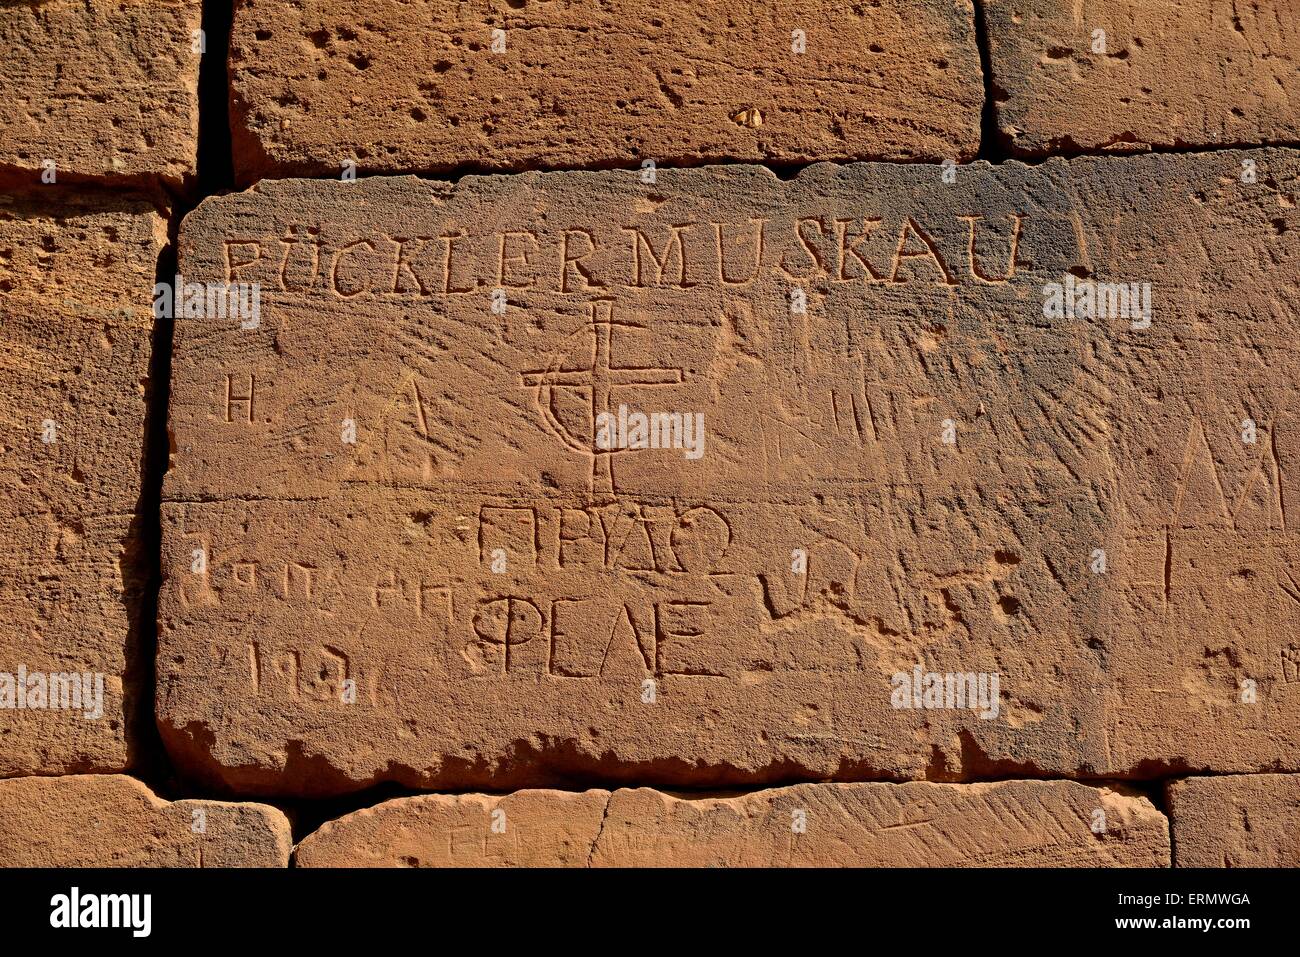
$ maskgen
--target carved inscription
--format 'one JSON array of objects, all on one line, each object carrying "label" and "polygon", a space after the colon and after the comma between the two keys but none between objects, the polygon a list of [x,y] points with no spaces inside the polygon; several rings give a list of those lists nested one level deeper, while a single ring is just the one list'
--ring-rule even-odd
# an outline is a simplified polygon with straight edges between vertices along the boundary
[{"label": "carved inscription", "polygon": [[[198,281],[260,284],[264,316],[255,330],[203,319],[177,323],[172,414],[176,449],[163,503],[167,576],[160,604],[159,719],[170,739],[217,773],[276,787],[293,748],[321,758],[339,789],[389,778],[413,787],[536,784],[524,768],[598,774],[611,761],[650,767],[663,783],[745,783],[784,767],[831,778],[846,772],[936,778],[1029,764],[1045,774],[1143,776],[1156,760],[1229,772],[1300,764],[1300,753],[1270,730],[1300,707],[1300,544],[1295,543],[1297,364],[1274,265],[1297,256],[1296,231],[1276,231],[1276,194],[1241,191],[1208,157],[1152,156],[962,169],[955,184],[924,167],[815,166],[786,181],[748,167],[666,171],[652,184],[630,171],[428,180],[280,181],[204,204],[184,222],[181,270]],[[996,708],[897,707],[890,685],[895,676],[998,675]],[[1095,283],[1151,285],[1151,319],[1052,311],[1052,290]],[[686,420],[703,423],[701,455],[633,436],[680,436]],[[1205,255],[1172,271],[1167,250],[1180,235],[1203,236]],[[1300,175],[1290,154],[1260,151],[1277,184]],[[193,692],[206,681],[232,702],[219,716]],[[187,728],[222,727],[209,747]],[[1195,730],[1211,721],[1234,750]]]}]

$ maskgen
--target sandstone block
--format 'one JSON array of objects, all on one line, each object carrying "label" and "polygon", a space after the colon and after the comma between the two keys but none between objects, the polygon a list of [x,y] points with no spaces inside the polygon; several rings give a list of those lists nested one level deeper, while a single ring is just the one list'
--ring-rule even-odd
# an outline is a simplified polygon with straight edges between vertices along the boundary
[{"label": "sandstone block", "polygon": [[4,430],[0,442],[0,775],[122,769],[129,758],[124,723],[135,706],[136,677],[128,666],[145,566],[138,555],[140,492],[152,326],[151,297],[158,255],[166,241],[165,222],[151,205],[130,198],[70,200],[0,197],[0,419]]},{"label": "sandstone block", "polygon": [[998,128],[1016,154],[1037,156],[1082,150],[1127,152],[1166,148],[1292,143],[1300,139],[1300,23],[1292,0],[1270,0],[1244,5],[1227,0],[1193,0],[1181,3],[1132,3],[1114,0],[984,0]]},{"label": "sandstone block", "polygon": [[1177,848],[1176,865],[1186,867],[1300,867],[1300,774],[1261,774],[1188,778],[1171,783],[1168,788],[1173,833]]},{"label": "sandstone block", "polygon": [[231,48],[233,129],[237,175],[246,183],[266,176],[338,174],[349,160],[363,172],[447,171],[465,167],[511,170],[588,166],[690,165],[719,160],[798,162],[819,159],[965,159],[978,151],[982,79],[968,0],[894,0],[871,4],[844,4],[828,0],[783,0],[758,6],[737,0],[701,4],[677,0],[647,6],[636,1],[523,3],[374,0],[363,11],[334,0],[314,0],[294,5],[243,0],[237,4]]},{"label": "sandstone block", "polygon": [[0,867],[286,867],[292,843],[288,821],[279,810],[264,804],[196,800],[164,801],[138,780],[122,775],[73,775],[61,777],[25,777],[0,781]]},{"label": "sandstone block", "polygon": [[[182,223],[179,255],[187,281],[259,290],[256,321],[210,315],[177,321],[171,410],[175,455],[165,486],[158,712],[172,755],[192,771],[239,789],[327,794],[390,780],[421,788],[505,790],[593,779],[700,788],[811,778],[963,780],[1000,774],[1154,776],[1170,763],[1225,772],[1300,767],[1295,504],[1300,501],[1295,285],[1300,249],[1296,152],[1263,151],[963,167],[952,184],[934,166],[817,165],[786,182],[755,166],[670,171],[648,186],[633,171],[464,178],[454,185],[408,178],[272,183],[206,202]],[[1243,158],[1258,165],[1258,181],[1239,180]],[[656,423],[654,443],[636,425],[637,413]]]},{"label": "sandstone block", "polygon": [[0,6],[0,85],[6,93],[0,100],[0,172],[15,172],[37,183],[51,160],[58,181],[88,179],[145,184],[160,180],[178,188],[194,175],[197,160],[199,43],[201,12],[199,0],[54,0],[38,3],[6,3]]},{"label": "sandstone block", "polygon": [[987,784],[810,784],[764,790],[735,797],[683,797],[645,788],[580,793],[540,790],[503,795],[432,795],[398,799],[334,820],[309,836],[296,848],[295,861],[303,867],[422,866],[766,867],[1169,866],[1168,823],[1148,800],[1070,782],[1011,781]]},{"label": "sandstone block", "polygon": [[295,850],[295,866],[322,867],[586,866],[589,862],[612,793],[602,790],[575,792],[542,789],[518,791],[507,795],[466,794],[456,795],[427,795],[391,800],[329,822],[303,840]]}]

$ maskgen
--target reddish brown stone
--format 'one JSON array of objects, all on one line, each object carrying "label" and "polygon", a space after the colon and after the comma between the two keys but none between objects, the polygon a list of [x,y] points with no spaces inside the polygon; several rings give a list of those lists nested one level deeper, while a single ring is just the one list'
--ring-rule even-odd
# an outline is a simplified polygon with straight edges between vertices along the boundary
[{"label": "reddish brown stone", "polygon": [[[659,786],[756,784],[792,777],[966,779],[1000,774],[1151,776],[1170,764],[1234,772],[1300,766],[1296,554],[1290,510],[1300,498],[1292,277],[1300,263],[1296,153],[1270,151],[963,167],[952,185],[933,166],[814,166],[788,183],[754,167],[664,172],[652,187],[630,172],[468,177],[453,185],[407,178],[273,183],[207,202],[181,225],[181,264],[189,280],[261,284],[258,327],[227,318],[177,321],[171,411],[176,455],[165,489],[159,665],[159,720],[173,756],[192,771],[252,793],[348,791],[389,779],[414,787],[495,790],[564,783],[573,774]],[[705,451],[596,448],[593,415],[620,407],[705,415]],[[895,708],[892,681],[923,673],[999,677],[996,708]],[[1057,316],[1044,306],[1079,276],[1138,286],[1132,314]],[[1238,178],[1244,159],[1258,166],[1256,183]],[[807,293],[807,313],[791,310],[794,289]]]},{"label": "reddish brown stone", "polygon": [[1016,154],[1039,156],[1084,150],[1127,152],[1152,149],[1300,142],[1300,20],[1293,0],[1265,0],[1244,4],[1228,0],[1136,3],[1125,0],[981,0],[987,20],[994,100],[999,130]]},{"label": "reddish brown stone", "polygon": [[525,790],[506,795],[428,795],[388,801],[329,822],[303,840],[295,850],[295,865],[303,867],[583,866],[589,862],[611,794],[607,791],[571,792],[552,790]]},{"label": "reddish brown stone", "polygon": [[[142,662],[133,655],[139,600],[149,562],[139,554],[141,489],[152,318],[151,297],[158,255],[166,241],[165,221],[149,204],[128,198],[53,200],[40,195],[24,198],[0,197],[0,418],[4,434],[0,442],[0,775],[124,769],[129,753],[125,723],[136,708]],[[84,694],[96,695],[102,678],[102,715],[89,718]],[[18,696],[19,676],[32,695]]]},{"label": "reddish brown stone", "polygon": [[138,780],[120,775],[75,775],[63,777],[26,777],[0,781],[0,867],[286,867],[292,843],[287,819],[275,808],[262,804],[201,800],[163,801]]},{"label": "reddish brown stone", "polygon": [[1287,773],[1193,778],[1173,782],[1168,788],[1171,823],[1177,850],[1176,865],[1182,867],[1300,867],[1300,776]]},{"label": "reddish brown stone", "polygon": [[266,176],[339,174],[349,160],[362,172],[448,171],[466,167],[508,170],[619,165],[685,165],[723,160],[798,162],[821,159],[966,159],[978,149],[982,80],[968,0],[894,0],[850,5],[832,0],[780,0],[759,5],[733,0],[695,3],[688,0],[526,3],[371,0],[363,10],[337,0],[311,0],[298,4],[242,0],[237,5],[232,42],[232,116],[238,177],[246,183]]},{"label": "reddish brown stone", "polygon": [[785,866],[928,867],[981,866],[1170,866],[1168,821],[1148,800],[1069,782],[1010,781],[990,784],[813,784],[779,788],[730,798],[675,796],[649,789],[573,792],[538,790],[503,795],[430,795],[393,800],[328,823],[299,844],[294,858],[301,867],[445,866],[744,867]]},{"label": "reddish brown stone", "polygon": [[0,133],[0,173],[13,173],[36,184],[53,161],[57,181],[88,179],[181,186],[195,174],[197,147],[200,4],[197,0],[48,0],[0,4]]}]

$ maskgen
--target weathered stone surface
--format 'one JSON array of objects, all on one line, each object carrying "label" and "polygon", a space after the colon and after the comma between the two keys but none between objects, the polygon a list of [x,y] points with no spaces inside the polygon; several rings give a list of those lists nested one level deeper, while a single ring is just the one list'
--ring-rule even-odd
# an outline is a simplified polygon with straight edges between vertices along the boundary
[{"label": "weathered stone surface", "polygon": [[589,863],[611,794],[603,790],[575,792],[542,789],[518,791],[507,795],[468,794],[456,795],[429,795],[391,800],[326,823],[296,846],[294,857],[296,866],[317,867],[582,866]]},{"label": "weathered stone surface", "polygon": [[282,813],[269,805],[198,800],[164,801],[136,779],[121,775],[74,775],[62,777],[29,777],[0,780],[0,867],[286,867],[292,843],[288,821]]},{"label": "weathered stone surface", "polygon": [[[144,570],[136,552],[152,318],[151,297],[158,255],[166,240],[165,222],[150,204],[128,198],[70,200],[0,197],[0,422],[4,427],[0,445],[0,775],[122,769],[129,758],[123,719],[135,708],[136,677],[128,670]],[[87,707],[69,709],[73,692],[96,694],[97,674],[103,676],[103,716],[87,717]],[[20,708],[17,682],[23,671],[32,693],[44,686],[44,707]],[[90,675],[74,686],[61,683],[56,708],[48,675]]]},{"label": "weathered stone surface", "polygon": [[1147,800],[1071,782],[1012,781],[986,784],[808,784],[755,792],[743,796],[683,798],[647,788],[580,792],[537,790],[504,795],[432,795],[397,799],[329,822],[298,845],[294,860],[301,867],[445,866],[744,866],[1170,866],[1167,819]]},{"label": "weathered stone surface", "polygon": [[1137,151],[1158,147],[1221,146],[1300,142],[1300,23],[1293,0],[1265,0],[1244,5],[1230,0],[1190,0],[1178,3],[1133,3],[1122,0],[982,0],[987,22],[995,107],[1000,131],[1016,154],[1038,155],[1085,150]]},{"label": "weathered stone surface", "polygon": [[[1294,578],[1300,480],[1295,298],[1300,251],[1300,157],[1288,150],[963,167],[953,185],[934,166],[815,165],[787,183],[755,166],[663,172],[651,187],[630,171],[462,178],[456,185],[408,178],[273,183],[206,202],[181,225],[181,266],[189,281],[260,283],[259,322],[199,318],[177,321],[171,409],[175,456],[165,487],[158,712],[173,757],[192,771],[244,791],[326,793],[393,779],[415,787],[500,790],[586,780],[703,786],[808,778],[964,778],[1017,772],[1153,776],[1169,765],[1225,771],[1300,767],[1300,585]],[[618,407],[705,415],[705,451],[596,448],[594,415]],[[1079,276],[1152,285],[1152,316],[1048,317],[1045,290]],[[893,681],[922,670],[999,677],[995,708],[896,708]],[[1243,157],[1258,164],[1258,182],[1239,181]]]},{"label": "weathered stone surface", "polygon": [[[372,0],[364,10],[333,0],[289,4],[243,0],[237,4],[232,41],[232,125],[239,179],[311,174],[337,175],[349,159],[363,172],[447,171],[459,168],[528,169],[656,163],[678,165],[721,160],[965,159],[978,150],[982,80],[969,0],[888,0],[884,3],[846,4],[828,0],[783,0],[757,5],[739,0],[673,0],[648,6],[635,1],[521,3]],[[803,31],[806,52],[794,53],[795,31]]]},{"label": "weathered stone surface", "polygon": [[1175,847],[1177,867],[1300,867],[1300,774],[1260,774],[1256,775],[1189,778],[1167,785]]},{"label": "weathered stone surface", "polygon": [[197,157],[199,52],[194,48],[201,18],[199,0],[48,0],[38,3],[0,2],[0,89],[0,172],[26,172],[37,183],[48,161],[55,162],[58,181],[86,178],[145,183],[160,180],[177,187],[194,175]]}]

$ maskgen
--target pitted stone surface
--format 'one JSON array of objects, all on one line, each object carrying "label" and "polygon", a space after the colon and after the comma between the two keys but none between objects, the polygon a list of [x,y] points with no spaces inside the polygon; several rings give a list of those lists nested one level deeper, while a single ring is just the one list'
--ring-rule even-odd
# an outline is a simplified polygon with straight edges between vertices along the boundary
[{"label": "pitted stone surface", "polygon": [[[242,0],[205,7],[197,0],[0,0],[0,866],[333,866],[1297,866],[1300,782],[1300,384],[1300,27],[1291,0],[938,0],[604,1],[560,0]],[[161,799],[140,778],[252,802],[285,796],[315,820],[343,794],[433,791],[344,814],[293,846],[286,816],[264,803]],[[206,198],[182,226],[175,345],[152,357],[151,291],[178,225],[167,207],[201,187]],[[168,409],[170,451],[160,516],[155,448]],[[149,377],[169,365],[171,393]]]},{"label": "pitted stone surface", "polygon": [[1170,866],[1168,822],[1149,800],[1070,782],[1009,781],[990,784],[816,784],[777,788],[729,798],[675,796],[646,788],[578,793],[540,790],[503,795],[431,795],[393,800],[330,822],[304,840],[294,852],[298,867],[498,866],[693,867],[836,866],[902,867],[907,866]]},{"label": "pitted stone surface", "polygon": [[288,821],[279,810],[264,804],[198,800],[164,801],[138,780],[122,775],[74,775],[59,777],[27,777],[0,781],[0,867],[287,867],[292,843]]},{"label": "pitted stone surface", "polygon": [[[630,171],[465,178],[455,185],[406,178],[273,183],[206,202],[181,225],[181,265],[188,281],[258,285],[260,317],[178,320],[171,408],[175,454],[165,489],[158,709],[171,754],[193,772],[251,792],[331,793],[391,779],[416,788],[497,789],[559,784],[576,774],[664,786],[754,784],[792,775],[956,779],[1026,770],[1055,775],[1153,776],[1168,762],[1227,772],[1298,766],[1293,503],[1300,501],[1293,341],[1299,160],[1287,150],[964,167],[952,185],[934,167],[814,166],[788,183],[752,167],[666,172],[650,187]],[[702,456],[688,449],[599,448],[596,414],[622,409],[704,415]],[[1134,285],[1133,313],[1087,317],[1080,277]],[[967,691],[924,697],[946,675],[970,675]],[[1078,300],[1074,319],[1052,312],[1053,286]],[[1262,171],[1255,185],[1237,178],[1243,155]]]},{"label": "pitted stone surface", "polygon": [[1229,0],[1187,0],[1133,3],[1122,0],[982,0],[987,22],[993,98],[999,130],[1015,154],[1039,156],[1080,151],[1131,151],[1300,142],[1300,20],[1293,0],[1265,0],[1244,4]]},{"label": "pitted stone surface", "polygon": [[45,2],[0,2],[0,84],[0,171],[23,175],[38,184],[53,165],[56,183],[79,179],[141,184],[162,181],[176,188],[190,181],[196,170],[198,126],[198,77],[202,45],[199,0],[45,0]]},{"label": "pitted stone surface", "polygon": [[819,0],[667,2],[649,6],[630,0],[592,4],[575,0],[521,4],[371,0],[363,11],[336,0],[310,0],[296,5],[242,0],[237,4],[232,41],[232,116],[237,172],[242,182],[289,175],[339,175],[349,160],[363,173],[602,166],[685,165],[726,160],[804,162],[821,159],[966,159],[978,150],[982,81],[970,0],[891,0],[862,5]]},{"label": "pitted stone surface", "polygon": [[[140,597],[149,562],[140,552],[140,498],[156,261],[166,239],[165,222],[149,203],[129,198],[44,199],[0,196],[0,415],[4,436],[0,441],[0,775],[124,769],[130,756],[125,721],[139,706],[140,656],[135,653]],[[102,686],[102,713],[87,697],[97,697]]]},{"label": "pitted stone surface", "polygon": [[1171,823],[1177,847],[1177,866],[1186,867],[1300,867],[1300,774],[1258,774],[1184,779],[1171,783],[1168,788]]}]

